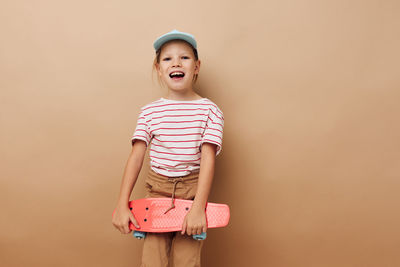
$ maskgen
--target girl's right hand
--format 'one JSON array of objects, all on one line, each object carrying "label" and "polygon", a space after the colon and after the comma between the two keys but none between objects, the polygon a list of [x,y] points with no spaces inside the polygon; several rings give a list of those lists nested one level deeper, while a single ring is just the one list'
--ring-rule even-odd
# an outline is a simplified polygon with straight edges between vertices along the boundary
[{"label": "girl's right hand", "polygon": [[131,222],[136,228],[140,228],[140,227],[129,208],[126,206],[117,206],[117,207],[113,215],[112,222],[115,227],[123,234],[127,234],[131,232],[131,230],[129,227],[129,222]]}]

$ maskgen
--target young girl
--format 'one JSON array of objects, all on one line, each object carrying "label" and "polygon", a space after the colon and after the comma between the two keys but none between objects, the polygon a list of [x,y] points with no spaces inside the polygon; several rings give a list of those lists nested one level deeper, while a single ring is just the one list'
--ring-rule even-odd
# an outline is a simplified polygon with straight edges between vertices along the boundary
[{"label": "young girl", "polygon": [[146,197],[172,197],[193,200],[193,205],[185,218],[181,232],[167,233],[148,233],[144,242],[141,266],[157,267],[174,266],[188,267],[193,266],[200,266],[200,253],[204,241],[193,240],[192,235],[199,234],[207,230],[205,207],[210,191],[214,174],[215,158],[221,151],[224,120],[222,112],[214,102],[197,94],[194,90],[193,86],[197,79],[200,67],[197,51],[197,45],[194,36],[174,30],[157,38],[154,44],[156,54],[153,67],[157,72],[159,80],[168,87],[167,95],[141,108],[135,131],[132,137],[132,150],[127,162],[122,181],[119,199],[112,222],[119,231],[125,234],[130,233],[129,221],[140,229],[140,225],[135,219],[128,206],[129,198],[141,168],[147,147],[150,143],[150,167],[146,179]]}]

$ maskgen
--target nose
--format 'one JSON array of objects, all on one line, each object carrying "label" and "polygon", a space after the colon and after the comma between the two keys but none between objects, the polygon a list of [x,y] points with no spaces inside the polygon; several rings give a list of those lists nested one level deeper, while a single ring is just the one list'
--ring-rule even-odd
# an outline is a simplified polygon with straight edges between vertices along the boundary
[{"label": "nose", "polygon": [[175,58],[172,63],[172,64],[174,67],[177,66],[181,66],[181,63],[180,58]]}]

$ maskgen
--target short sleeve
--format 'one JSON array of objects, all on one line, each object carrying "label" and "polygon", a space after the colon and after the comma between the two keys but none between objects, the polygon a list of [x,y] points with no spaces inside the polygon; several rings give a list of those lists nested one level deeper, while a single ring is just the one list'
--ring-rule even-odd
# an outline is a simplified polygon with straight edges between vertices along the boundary
[{"label": "short sleeve", "polygon": [[209,113],[205,129],[202,138],[199,149],[201,150],[202,144],[208,142],[206,143],[211,143],[217,145],[217,149],[216,154],[217,155],[221,152],[222,148],[223,129],[224,125],[224,119],[222,111],[217,107],[211,107]]},{"label": "short sleeve", "polygon": [[148,146],[151,139],[149,125],[149,123],[146,117],[145,112],[142,108],[141,111],[137,120],[137,125],[133,135],[132,134],[131,142],[132,146],[136,139],[145,141],[147,146]]}]

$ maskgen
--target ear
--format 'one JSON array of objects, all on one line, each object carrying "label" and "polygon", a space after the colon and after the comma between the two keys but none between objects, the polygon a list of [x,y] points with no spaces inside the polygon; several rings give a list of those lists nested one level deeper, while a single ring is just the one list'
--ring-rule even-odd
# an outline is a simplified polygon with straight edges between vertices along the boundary
[{"label": "ear", "polygon": [[200,60],[197,60],[195,64],[195,74],[198,74],[200,70],[201,62]]},{"label": "ear", "polygon": [[160,67],[158,63],[155,64],[156,70],[159,76],[161,76],[161,74]]}]

